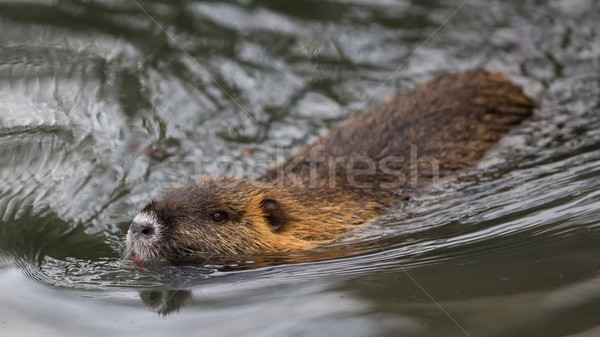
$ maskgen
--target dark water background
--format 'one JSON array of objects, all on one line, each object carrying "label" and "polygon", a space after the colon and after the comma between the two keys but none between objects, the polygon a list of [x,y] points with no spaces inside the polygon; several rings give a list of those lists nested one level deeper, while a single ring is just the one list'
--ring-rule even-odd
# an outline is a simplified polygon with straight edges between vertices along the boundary
[{"label": "dark water background", "polygon": [[[394,1],[333,0],[329,1],[125,1],[42,0],[36,1],[0,1],[0,336],[133,336],[186,335],[261,336],[600,336],[600,3],[587,0],[539,1]],[[436,74],[478,67],[504,72],[540,104],[534,116],[501,142],[478,168],[410,201],[337,245],[316,253],[318,262],[303,262],[312,256],[255,257],[236,271],[217,270],[219,266],[164,268],[139,272],[131,262],[120,259],[124,234],[132,217],[145,202],[187,179],[227,170],[213,165],[216,158],[229,158],[248,168],[261,158],[274,156],[278,147],[293,152],[354,112],[386,99],[396,90],[410,88]]]}]

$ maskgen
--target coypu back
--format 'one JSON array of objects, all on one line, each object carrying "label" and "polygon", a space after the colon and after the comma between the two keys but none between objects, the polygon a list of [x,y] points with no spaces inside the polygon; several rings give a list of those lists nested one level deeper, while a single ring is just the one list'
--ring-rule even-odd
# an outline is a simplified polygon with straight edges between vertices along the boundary
[{"label": "coypu back", "polygon": [[[328,134],[290,158],[280,166],[269,171],[263,178],[268,181],[277,180],[286,184],[322,185],[323,181],[328,181],[328,186],[337,185],[339,189],[352,190],[362,189],[364,193],[381,195],[391,191],[394,195],[428,184],[437,173],[442,177],[473,164],[506,132],[532,114],[533,102],[525,96],[521,89],[513,84],[502,74],[479,70],[475,70],[453,75],[440,76],[410,91],[399,93],[380,106],[352,117]],[[372,172],[360,174],[361,170],[369,170],[369,162],[376,164]]]}]

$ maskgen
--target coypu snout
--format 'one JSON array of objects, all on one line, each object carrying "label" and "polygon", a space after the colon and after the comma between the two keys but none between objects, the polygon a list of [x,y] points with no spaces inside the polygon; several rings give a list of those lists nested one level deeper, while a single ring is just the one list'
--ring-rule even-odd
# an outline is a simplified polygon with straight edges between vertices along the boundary
[{"label": "coypu snout", "polygon": [[158,217],[153,212],[142,211],[134,218],[127,233],[126,242],[127,247],[126,254],[129,254],[140,262],[146,262],[146,260],[155,259],[159,250],[161,234],[163,231],[163,226],[159,221]]},{"label": "coypu snout", "polygon": [[129,230],[130,231],[132,236],[137,237],[138,237],[144,240],[148,240],[152,238],[153,237],[155,233],[155,229],[153,224],[146,222],[133,222]]}]

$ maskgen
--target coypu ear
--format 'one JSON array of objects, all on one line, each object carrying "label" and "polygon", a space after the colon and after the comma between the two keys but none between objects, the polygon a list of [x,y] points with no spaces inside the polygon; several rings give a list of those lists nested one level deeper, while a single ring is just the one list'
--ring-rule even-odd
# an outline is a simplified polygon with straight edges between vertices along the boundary
[{"label": "coypu ear", "polygon": [[269,197],[265,197],[261,203],[261,207],[266,214],[266,218],[272,230],[275,231],[279,230],[284,225],[285,219],[282,211],[278,202],[273,198]]}]

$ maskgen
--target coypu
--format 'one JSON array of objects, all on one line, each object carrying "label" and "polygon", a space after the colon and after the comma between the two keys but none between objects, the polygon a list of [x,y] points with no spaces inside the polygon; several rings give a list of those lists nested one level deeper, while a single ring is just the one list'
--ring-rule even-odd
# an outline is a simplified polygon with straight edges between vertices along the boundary
[{"label": "coypu", "polygon": [[[482,70],[475,70],[453,75],[440,76],[407,92],[399,93],[380,106],[349,118],[346,122],[254,181],[221,177],[205,178],[198,182],[168,191],[162,200],[153,201],[143,208],[133,221],[127,235],[127,251],[137,263],[161,260],[177,263],[190,257],[205,254],[229,256],[303,250],[330,242],[353,227],[383,214],[389,207],[399,203],[414,190],[422,189],[437,179],[474,164],[490,146],[511,128],[532,114],[534,103],[503,75]],[[422,156],[417,160],[416,151]]]}]

